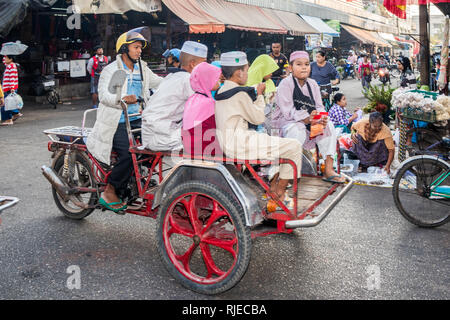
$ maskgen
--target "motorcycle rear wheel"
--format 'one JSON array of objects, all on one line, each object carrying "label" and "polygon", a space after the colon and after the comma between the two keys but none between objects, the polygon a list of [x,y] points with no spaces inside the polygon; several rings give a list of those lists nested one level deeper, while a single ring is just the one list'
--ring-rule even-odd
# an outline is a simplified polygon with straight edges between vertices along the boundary
[{"label": "motorcycle rear wheel", "polygon": [[47,100],[54,108],[55,110],[57,107],[58,102],[59,104],[60,99],[59,95],[55,90],[51,90],[47,95]]}]

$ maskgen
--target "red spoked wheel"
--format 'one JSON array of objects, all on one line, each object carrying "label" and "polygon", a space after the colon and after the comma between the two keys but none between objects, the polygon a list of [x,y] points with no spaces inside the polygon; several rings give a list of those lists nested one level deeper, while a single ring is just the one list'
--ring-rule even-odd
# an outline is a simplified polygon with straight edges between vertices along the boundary
[{"label": "red spoked wheel", "polygon": [[161,204],[158,227],[158,248],[161,256],[171,274],[186,287],[194,291],[206,294],[215,294],[223,292],[234,286],[242,277],[247,269],[250,258],[251,246],[251,231],[246,227],[242,208],[238,202],[212,184],[199,181],[192,181],[181,185],[174,189]]}]

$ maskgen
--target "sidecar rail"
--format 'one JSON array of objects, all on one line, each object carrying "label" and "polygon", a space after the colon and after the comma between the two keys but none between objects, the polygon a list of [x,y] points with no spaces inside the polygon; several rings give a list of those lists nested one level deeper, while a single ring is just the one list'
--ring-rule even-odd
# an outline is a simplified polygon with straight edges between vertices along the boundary
[{"label": "sidecar rail", "polygon": [[1,196],[0,197],[0,213],[4,210],[8,208],[13,206],[18,203],[19,199],[15,197]]}]

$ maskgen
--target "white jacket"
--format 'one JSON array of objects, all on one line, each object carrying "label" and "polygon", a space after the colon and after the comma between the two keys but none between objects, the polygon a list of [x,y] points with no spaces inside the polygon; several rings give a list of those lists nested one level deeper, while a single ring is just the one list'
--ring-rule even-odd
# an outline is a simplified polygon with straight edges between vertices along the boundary
[{"label": "white jacket", "polygon": [[183,148],[181,134],[182,121],[184,112],[184,107],[189,97],[195,93],[191,87],[190,82],[190,73],[186,72],[170,73],[161,83],[158,89],[150,99],[151,108],[146,108],[142,115],[142,143],[148,149],[156,151],[178,150]]},{"label": "white jacket", "polygon": [[[103,69],[99,81],[98,89],[99,99],[99,107],[97,113],[97,118],[92,131],[87,139],[86,145],[90,153],[98,160],[109,165],[114,136],[123,111],[121,107],[116,95],[111,94],[108,89],[109,83],[112,76],[116,70],[125,70],[127,73],[127,79],[122,88],[122,93],[121,97],[127,96],[128,79],[131,73],[137,71],[128,71],[124,69],[121,55],[118,55],[115,61],[111,63]],[[141,61],[143,72],[143,84],[141,96],[147,105],[150,98],[150,89],[157,89],[163,78],[156,75],[149,69],[144,61]]]}]

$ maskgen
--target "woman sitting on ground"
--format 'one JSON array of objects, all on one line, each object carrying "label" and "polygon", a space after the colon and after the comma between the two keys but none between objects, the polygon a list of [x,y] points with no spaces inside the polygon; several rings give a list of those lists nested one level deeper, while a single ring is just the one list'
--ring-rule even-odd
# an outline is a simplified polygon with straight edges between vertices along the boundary
[{"label": "woman sitting on ground", "polygon": [[391,131],[383,122],[383,115],[378,112],[370,113],[369,119],[363,119],[352,125],[352,136],[353,144],[351,151],[355,153],[358,158],[363,169],[366,169],[371,166],[377,166],[384,167],[385,172],[390,173],[390,167],[394,158],[395,148],[393,137]]},{"label": "woman sitting on ground", "polygon": [[330,119],[336,127],[341,127],[344,129],[343,133],[350,133],[350,129],[351,125],[358,117],[358,112],[359,108],[356,109],[353,115],[346,109],[347,101],[345,95],[341,93],[337,93],[334,97],[334,103],[332,107],[329,111],[329,117]]}]

